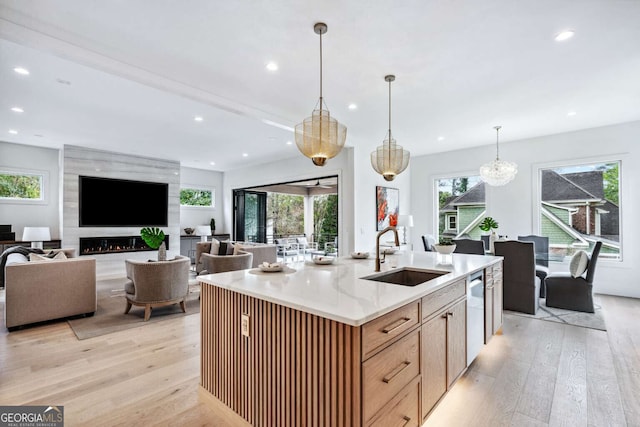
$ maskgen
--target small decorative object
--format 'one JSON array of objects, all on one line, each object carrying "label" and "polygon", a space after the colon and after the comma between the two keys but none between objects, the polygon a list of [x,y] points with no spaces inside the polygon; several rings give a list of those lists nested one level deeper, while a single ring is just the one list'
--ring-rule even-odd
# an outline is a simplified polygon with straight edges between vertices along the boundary
[{"label": "small decorative object", "polygon": [[367,252],[352,252],[351,255],[352,258],[357,259],[365,259],[369,257],[369,253]]},{"label": "small decorative object", "polygon": [[322,93],[322,35],[327,32],[327,25],[324,23],[316,23],[314,26],[314,32],[320,36],[320,97],[317,106],[318,109],[314,109],[311,116],[306,118],[295,127],[295,136],[296,144],[301,153],[312,160],[313,164],[317,166],[324,166],[327,160],[332,158],[339,154],[345,144],[346,138],[347,128],[332,117],[324,101]]},{"label": "small decorative object", "polygon": [[496,134],[496,158],[494,161],[485,164],[480,167],[480,175],[483,181],[492,186],[502,186],[512,181],[517,173],[517,164],[511,162],[500,160],[499,155],[498,137],[501,126],[495,126]]},{"label": "small decorative object", "polygon": [[497,239],[497,235],[493,230],[498,228],[498,223],[491,217],[485,217],[479,225],[480,229],[485,232],[489,232],[489,252],[494,254],[494,244]]},{"label": "small decorative object", "polygon": [[398,226],[399,206],[399,190],[395,188],[391,188],[379,186],[376,186],[376,224],[377,228],[376,231],[380,231],[389,226]]},{"label": "small decorative object", "polygon": [[456,244],[452,242],[453,241],[449,238],[441,238],[438,244],[432,245],[439,254],[448,255],[452,254],[455,250],[456,248]]},{"label": "small decorative object", "polygon": [[215,230],[216,226],[215,222],[215,218],[211,218],[210,223],[211,231],[212,233],[210,234],[215,234]]},{"label": "small decorative object", "polygon": [[188,227],[186,228],[184,228],[184,230],[187,235],[192,235],[195,230],[194,228]]},{"label": "small decorative object", "polygon": [[283,271],[283,265],[279,263],[273,263],[263,262],[263,263],[259,265],[260,270],[264,272],[279,272]]},{"label": "small decorative object", "polygon": [[164,232],[160,229],[156,227],[146,227],[141,229],[140,233],[142,238],[148,246],[152,249],[158,249],[158,261],[166,261],[166,246],[164,242],[165,236]]},{"label": "small decorative object", "polygon": [[387,135],[381,146],[378,146],[376,150],[371,153],[371,163],[374,170],[381,175],[387,181],[392,181],[395,177],[406,169],[409,163],[410,153],[401,146],[396,144],[396,140],[392,137],[391,128],[391,84],[395,79],[395,75],[386,75],[385,79],[389,84],[389,125]]},{"label": "small decorative object", "polygon": [[336,257],[332,256],[314,256],[312,259],[315,264],[324,265],[332,264],[335,261]]},{"label": "small decorative object", "polygon": [[396,247],[386,247],[381,250],[381,253],[387,255],[395,254],[398,250],[398,248]]}]

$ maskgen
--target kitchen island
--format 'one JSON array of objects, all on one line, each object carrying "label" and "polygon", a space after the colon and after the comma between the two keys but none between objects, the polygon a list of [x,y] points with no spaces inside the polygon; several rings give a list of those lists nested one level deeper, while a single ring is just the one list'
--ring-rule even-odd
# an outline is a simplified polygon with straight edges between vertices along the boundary
[{"label": "kitchen island", "polygon": [[[479,274],[484,283],[485,321],[482,329],[487,339],[501,327],[501,288],[502,257],[454,254],[447,265],[440,254],[424,252],[402,252],[387,257],[380,273],[374,273],[374,259],[338,258],[333,265],[316,265],[308,261],[289,265],[283,272],[267,273],[255,269],[200,276],[201,289],[201,386],[250,424],[258,426],[284,426],[293,425],[322,426],[419,425],[467,367],[467,300],[468,282]],[[441,272],[440,276],[415,287],[370,280],[403,268]]]}]

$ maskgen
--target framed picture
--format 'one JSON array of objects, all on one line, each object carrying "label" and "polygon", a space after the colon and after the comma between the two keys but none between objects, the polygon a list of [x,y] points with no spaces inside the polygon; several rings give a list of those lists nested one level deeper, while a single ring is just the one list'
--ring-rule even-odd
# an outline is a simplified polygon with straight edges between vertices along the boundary
[{"label": "framed picture", "polygon": [[399,210],[399,189],[379,186],[376,186],[376,230],[379,231],[389,226],[397,226]]}]

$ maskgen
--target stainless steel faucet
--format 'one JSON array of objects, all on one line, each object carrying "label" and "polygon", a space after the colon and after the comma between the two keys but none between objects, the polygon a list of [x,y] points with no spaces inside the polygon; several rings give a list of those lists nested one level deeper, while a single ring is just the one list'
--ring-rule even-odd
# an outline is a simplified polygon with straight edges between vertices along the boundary
[{"label": "stainless steel faucet", "polygon": [[380,251],[380,237],[388,231],[393,231],[395,238],[395,245],[400,246],[398,234],[396,228],[392,226],[389,226],[379,232],[378,233],[376,239],[376,259],[375,272],[379,272],[381,268]]}]

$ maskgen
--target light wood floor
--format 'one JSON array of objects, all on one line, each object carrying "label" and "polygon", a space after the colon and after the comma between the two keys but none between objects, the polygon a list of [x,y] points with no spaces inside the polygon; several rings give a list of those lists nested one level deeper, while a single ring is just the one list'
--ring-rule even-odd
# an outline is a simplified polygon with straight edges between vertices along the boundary
[{"label": "light wood floor", "polygon": [[[640,300],[601,296],[608,331],[604,332],[516,316],[505,316],[504,334],[494,338],[428,419],[425,426],[560,426],[640,426]],[[192,315],[79,342],[65,321],[9,333],[0,325],[0,405],[64,405],[66,426],[148,426],[155,425],[178,426],[189,425],[230,426],[232,418],[198,389],[199,373],[199,315]]]}]

